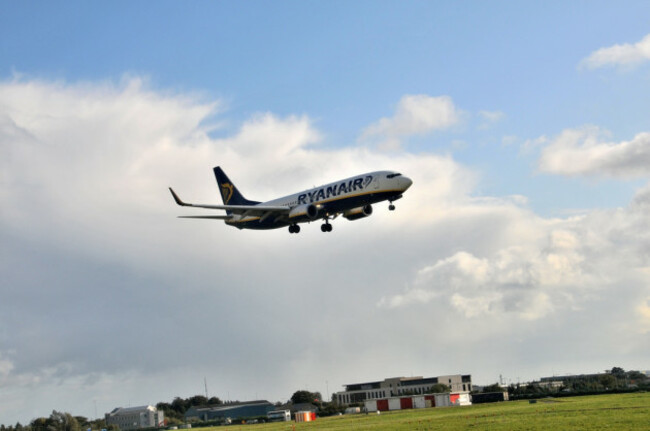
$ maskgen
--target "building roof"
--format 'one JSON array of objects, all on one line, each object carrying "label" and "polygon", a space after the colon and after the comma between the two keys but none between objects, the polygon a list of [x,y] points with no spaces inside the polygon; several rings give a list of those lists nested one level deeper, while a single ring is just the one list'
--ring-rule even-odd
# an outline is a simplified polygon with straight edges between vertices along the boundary
[{"label": "building roof", "polygon": [[266,400],[254,400],[256,401],[236,402],[231,403],[214,405],[200,406],[194,406],[190,408],[196,411],[216,411],[227,410],[235,408],[244,406],[261,405],[267,405],[272,404]]},{"label": "building roof", "polygon": [[440,378],[454,378],[461,377],[462,383],[471,383],[471,374],[464,375],[457,374],[453,375],[450,375],[424,378],[423,376],[403,377],[397,377],[387,378],[381,381],[374,381],[361,383],[357,383],[344,385],[346,392],[359,391],[364,391],[385,388],[391,385],[403,386],[430,385],[434,385],[441,382]]},{"label": "building roof", "polygon": [[111,415],[119,413],[133,413],[145,410],[154,411],[156,411],[156,408],[150,405],[146,405],[148,406],[128,407],[127,408],[119,407],[115,408],[114,410],[110,412]]},{"label": "building roof", "polygon": [[401,383],[404,386],[412,386],[426,384],[430,384],[434,385],[438,383],[439,383],[439,381],[438,377],[435,377],[427,378],[420,377],[415,379],[402,380]]},{"label": "building roof", "polygon": [[438,382],[438,377],[425,378],[422,376],[416,376],[414,377],[395,377],[387,378],[381,381],[377,381],[358,383],[348,384],[344,385],[347,390],[364,390],[368,389],[379,388],[383,384],[396,381],[403,385],[413,385],[429,383],[429,381],[433,382],[434,384]]},{"label": "building roof", "polygon": [[201,406],[193,406],[185,412],[185,418],[194,417],[201,417],[206,414],[209,417],[220,416],[224,417],[229,415],[236,416],[245,416],[249,413],[256,416],[255,409],[264,408],[274,408],[273,404],[266,400],[254,400],[256,401],[239,402],[224,404]]}]

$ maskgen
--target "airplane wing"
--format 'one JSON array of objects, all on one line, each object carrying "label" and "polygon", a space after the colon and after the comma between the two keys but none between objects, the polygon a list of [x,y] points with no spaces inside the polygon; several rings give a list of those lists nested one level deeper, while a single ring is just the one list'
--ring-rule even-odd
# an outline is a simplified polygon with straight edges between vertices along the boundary
[{"label": "airplane wing", "polygon": [[178,216],[178,218],[182,218],[201,219],[208,219],[225,220],[229,220],[233,218],[232,216],[226,215],[218,215],[216,216]]},{"label": "airplane wing", "polygon": [[[254,205],[209,205],[185,203],[178,196],[171,187],[169,189],[176,203],[181,206],[186,206],[200,208],[226,210],[236,214],[244,216],[267,217],[270,215],[274,215],[288,214],[291,208],[288,206],[276,206]],[[190,218],[207,218],[228,217],[230,216],[198,216]]]}]

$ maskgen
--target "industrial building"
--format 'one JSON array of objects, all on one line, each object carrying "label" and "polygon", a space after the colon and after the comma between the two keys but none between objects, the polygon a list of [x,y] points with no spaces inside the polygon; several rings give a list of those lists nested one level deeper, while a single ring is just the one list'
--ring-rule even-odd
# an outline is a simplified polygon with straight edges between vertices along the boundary
[{"label": "industrial building", "polygon": [[207,406],[196,406],[192,407],[185,412],[185,421],[197,420],[206,421],[229,418],[234,419],[240,419],[262,417],[266,417],[268,412],[276,409],[273,404],[265,400],[256,400],[258,401],[240,402]]},{"label": "industrial building", "polygon": [[389,378],[379,381],[344,385],[346,390],[334,394],[335,398],[339,404],[343,404],[362,403],[370,399],[375,399],[395,397],[403,395],[420,395],[431,393],[432,386],[439,384],[443,384],[450,387],[451,392],[470,392],[472,388],[471,375],[448,375],[444,376],[432,377],[425,378],[421,376],[415,377],[401,377]]},{"label": "industrial building", "polygon": [[425,395],[394,397],[379,399],[365,400],[364,407],[366,412],[375,412],[437,407],[466,406],[471,405],[470,396],[468,392],[458,393],[441,393]]},{"label": "industrial building", "polygon": [[164,426],[164,411],[158,411],[154,406],[139,406],[141,407],[116,408],[111,412],[105,414],[106,425],[117,425],[121,431],[125,431],[146,428],[151,428]]}]

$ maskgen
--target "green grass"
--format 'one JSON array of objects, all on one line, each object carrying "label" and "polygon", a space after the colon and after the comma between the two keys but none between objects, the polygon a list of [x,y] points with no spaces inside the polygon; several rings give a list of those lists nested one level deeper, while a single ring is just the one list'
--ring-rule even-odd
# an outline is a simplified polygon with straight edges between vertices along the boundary
[{"label": "green grass", "polygon": [[[425,430],[582,430],[650,430],[650,393],[632,393],[538,400],[534,405],[526,401],[517,401],[461,407],[435,408],[389,412],[384,412],[380,415],[374,414],[351,415],[322,418],[310,423],[299,423],[289,422],[268,424],[231,426],[225,429],[231,430],[292,431],[313,430],[317,431],[338,430],[406,430],[410,431]],[[221,431],[225,428],[217,428],[210,431]]]}]

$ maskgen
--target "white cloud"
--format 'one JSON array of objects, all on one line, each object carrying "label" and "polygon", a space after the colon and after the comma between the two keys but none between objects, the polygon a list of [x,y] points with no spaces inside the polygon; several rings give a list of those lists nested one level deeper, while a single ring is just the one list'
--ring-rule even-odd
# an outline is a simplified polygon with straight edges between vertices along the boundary
[{"label": "white cloud", "polygon": [[[151,90],[137,77],[120,83],[72,84],[19,80],[0,83],[1,200],[2,270],[11,283],[3,283],[0,322],[6,346],[13,350],[10,398],[37,389],[49,393],[62,382],[77,382],[79,394],[96,392],[95,375],[112,381],[128,379],[150,382],[151,375],[166,376],[168,400],[189,390],[187,374],[200,373],[221,381],[224,393],[255,385],[262,396],[281,401],[309,379],[323,380],[311,371],[298,377],[286,369],[287,354],[297,363],[346,344],[340,321],[326,318],[333,313],[351,313],[358,296],[374,295],[367,266],[389,267],[392,255],[383,251],[391,236],[402,230],[408,211],[436,214],[436,205],[449,207],[474,187],[475,175],[446,156],[376,153],[364,148],[325,149],[317,146],[322,137],[308,116],[279,117],[267,112],[255,115],[226,137],[212,138],[208,133],[222,102],[202,100],[199,96],[166,94]],[[334,234],[325,237],[316,226],[306,226],[298,238],[281,231],[262,232],[238,231],[219,223],[176,219],[177,215],[200,213],[175,206],[166,187],[171,186],[187,201],[220,202],[211,168],[220,164],[248,198],[263,200],[364,171],[392,168],[412,177],[416,183],[393,214],[378,205],[370,223],[336,220]],[[331,325],[332,339],[313,340],[296,350],[296,338],[311,339],[311,326],[295,322],[312,320]],[[146,403],[164,400],[165,395],[149,394],[150,383],[131,387],[130,401]],[[88,415],[88,411],[77,411],[78,399],[66,398],[68,405],[47,406],[44,415],[53,408]],[[265,369],[278,378],[265,378],[263,386],[252,370]],[[197,360],[180,369],[187,351],[195,351]],[[380,280],[393,279],[397,274],[379,271]],[[313,370],[318,364],[295,364],[298,369]],[[253,393],[240,393],[239,399],[253,398]],[[417,219],[409,230],[427,221]],[[7,361],[0,363],[3,372],[9,369]]]},{"label": "white cloud", "polygon": [[502,120],[505,116],[504,112],[498,111],[493,111],[481,110],[480,112],[479,110],[479,115],[485,120],[491,122],[496,122]]},{"label": "white cloud", "polygon": [[[527,210],[507,201],[467,201],[456,206],[455,212],[470,218],[465,224],[456,215],[454,223],[437,222],[445,226],[455,224],[460,231],[466,226],[475,226],[476,241],[467,244],[458,236],[456,246],[462,250],[423,266],[413,274],[411,280],[402,292],[385,294],[378,303],[379,308],[413,310],[417,307],[434,307],[437,311],[449,307],[466,319],[478,318],[498,322],[516,322],[542,320],[551,315],[556,319],[563,314],[586,311],[600,302],[604,307],[616,295],[627,299],[624,312],[633,317],[629,327],[647,328],[647,318],[644,305],[639,305],[637,301],[645,297],[650,281],[648,253],[650,249],[650,223],[648,197],[650,187],[641,190],[626,209],[595,211],[584,216],[549,220],[532,216]],[[478,235],[485,235],[489,231],[493,236],[478,239]],[[502,224],[494,224],[499,219],[509,221]]]},{"label": "white cloud", "polygon": [[650,60],[650,34],[645,36],[642,40],[633,44],[619,44],[604,48],[599,49],[591,54],[580,63],[586,67],[592,69],[611,65],[616,66],[622,66],[635,65]]},{"label": "white cloud", "polygon": [[[493,250],[490,258],[480,258],[466,251],[456,253],[420,270],[411,288],[403,295],[385,298],[379,304],[383,306],[396,307],[418,302],[425,303],[433,299],[446,301],[467,318],[513,313],[520,318],[528,320],[539,319],[554,311],[566,301],[567,291],[575,292],[591,278],[583,271],[584,259],[579,252],[580,243],[573,232],[560,228],[559,224],[538,220],[525,229],[519,231],[513,244],[505,248]],[[492,210],[485,208],[486,213],[476,218],[477,223]],[[510,236],[508,231],[500,232],[502,236]],[[515,217],[527,217],[523,211]],[[541,233],[547,238],[539,238]]]},{"label": "white cloud", "polygon": [[7,359],[3,359],[1,353],[0,356],[0,383],[4,383],[14,368],[14,366],[13,362]]},{"label": "white cloud", "polygon": [[[346,382],[408,374],[470,371],[478,380],[493,367],[517,359],[543,371],[545,359],[574,358],[578,351],[586,355],[605,343],[634,357],[646,357],[638,338],[622,339],[600,318],[604,313],[632,328],[644,320],[639,304],[649,296],[648,190],[641,190],[627,209],[588,213],[585,217],[546,220],[530,212],[523,197],[474,197],[480,176],[447,156],[399,151],[389,155],[364,148],[324,148],[321,134],[308,116],[255,115],[218,139],[210,136],[207,123],[214,123],[222,102],[153,91],[135,77],[120,84],[70,84],[20,80],[0,83],[0,237],[2,282],[0,308],[1,349],[0,372],[6,383],[0,398],[9,418],[18,416],[22,422],[55,409],[90,416],[94,407],[82,401],[101,396],[100,414],[119,405],[162,401],[202,392],[203,378],[220,383],[215,395],[237,399],[260,397],[283,401],[303,386],[322,391],[326,379],[332,389]],[[290,235],[284,230],[265,232],[238,231],[218,222],[176,219],[177,215],[203,213],[175,206],[166,188],[171,185],[187,201],[220,202],[211,169],[220,164],[248,198],[263,200],[355,173],[384,168],[399,170],[415,181],[394,213],[378,204],[371,219],[355,222],[335,219],[333,232],[324,236],[315,225],[306,225],[300,235]],[[433,126],[397,127],[397,114],[387,127],[401,138]],[[471,358],[491,352],[480,364]],[[588,343],[590,336],[598,336],[599,343]]]},{"label": "white cloud", "polygon": [[640,330],[644,333],[650,333],[650,297],[648,297],[640,304],[638,306],[636,310],[640,318],[639,326]]},{"label": "white cloud", "polygon": [[444,130],[460,122],[460,113],[449,96],[432,97],[427,95],[406,95],[400,100],[393,117],[381,119],[364,130],[360,138],[361,142],[377,142],[380,148],[393,150],[399,148],[405,140],[412,136],[426,134],[438,130]]},{"label": "white cloud", "polygon": [[498,111],[493,111],[482,110],[478,112],[482,122],[478,127],[482,129],[486,129],[492,126],[492,125],[501,121],[505,118],[505,113]]},{"label": "white cloud", "polygon": [[535,139],[529,139],[525,140],[523,144],[521,145],[520,150],[522,154],[527,154],[544,145],[548,142],[548,138],[545,136],[541,136]]},{"label": "white cloud", "polygon": [[619,142],[607,142],[602,139],[608,134],[597,127],[589,126],[581,128],[565,130],[542,149],[538,168],[543,172],[565,175],[602,175],[626,178],[650,175],[650,133],[646,132],[637,134],[632,140]]}]

